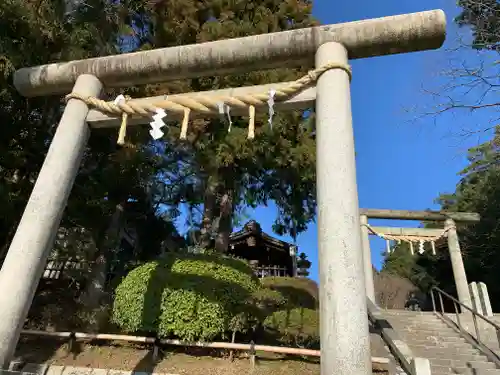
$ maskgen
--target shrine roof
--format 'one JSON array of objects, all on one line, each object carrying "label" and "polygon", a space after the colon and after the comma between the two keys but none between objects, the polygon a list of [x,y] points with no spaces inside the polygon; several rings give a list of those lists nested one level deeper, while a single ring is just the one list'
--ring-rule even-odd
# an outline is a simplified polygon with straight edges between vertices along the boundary
[{"label": "shrine roof", "polygon": [[253,220],[247,222],[240,231],[234,232],[230,235],[230,241],[232,245],[240,244],[248,238],[251,237],[257,237],[262,239],[265,243],[274,248],[278,250],[287,250],[294,245],[284,241],[278,239],[262,231],[259,223]]}]

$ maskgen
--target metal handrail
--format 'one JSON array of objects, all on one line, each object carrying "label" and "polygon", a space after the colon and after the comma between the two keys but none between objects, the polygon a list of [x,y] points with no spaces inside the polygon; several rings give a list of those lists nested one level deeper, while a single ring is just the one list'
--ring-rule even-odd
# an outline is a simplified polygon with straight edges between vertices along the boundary
[{"label": "metal handrail", "polygon": [[[474,324],[477,331],[477,322],[476,317],[478,317],[485,321],[494,327],[498,331],[500,331],[500,325],[494,322],[476,311],[468,306],[464,304],[454,297],[437,287],[433,286],[431,289],[431,297],[433,306],[433,310],[437,312],[435,305],[434,295],[433,290],[437,291],[440,298],[441,311],[444,315],[444,310],[442,296],[443,295],[450,299],[454,302],[455,312],[457,316],[457,323],[459,323],[459,315],[457,307],[458,304],[462,308],[464,308],[472,313],[474,318]],[[478,337],[479,340],[479,334]]]},{"label": "metal handrail", "polygon": [[[441,309],[440,313],[442,318],[445,318],[445,322],[448,324],[453,321],[445,316],[443,297],[444,296],[451,300],[453,302],[457,321],[456,324],[461,333],[464,338],[480,350],[492,361],[498,366],[500,367],[500,358],[497,354],[481,341],[480,331],[478,327],[477,319],[478,317],[492,326],[495,330],[497,339],[500,346],[500,325],[494,322],[458,300],[458,299],[445,292],[439,288],[435,286],[431,288],[430,292],[432,303],[434,313],[438,314],[435,301],[434,290],[438,295]],[[459,305],[461,309],[464,309],[472,313],[476,337],[472,337],[462,325],[460,321],[460,313],[458,307]],[[471,342],[471,338],[474,342]]]}]

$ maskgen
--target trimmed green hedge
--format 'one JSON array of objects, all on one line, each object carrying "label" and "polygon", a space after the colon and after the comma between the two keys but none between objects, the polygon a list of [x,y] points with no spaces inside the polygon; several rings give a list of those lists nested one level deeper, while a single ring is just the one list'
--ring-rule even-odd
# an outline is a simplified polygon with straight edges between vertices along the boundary
[{"label": "trimmed green hedge", "polygon": [[317,309],[319,304],[319,294],[317,282],[307,278],[283,277],[266,277],[262,279],[262,283],[264,286],[280,293],[286,301],[287,308],[292,308],[301,307],[311,309]]},{"label": "trimmed green hedge", "polygon": [[286,345],[293,346],[297,346],[309,348],[319,348],[319,314],[317,310],[297,307],[289,310],[279,310],[268,316],[264,322],[264,327],[270,334],[274,336],[276,340]]},{"label": "trimmed green hedge", "polygon": [[279,303],[279,297],[271,292],[262,293],[262,286],[246,262],[214,254],[177,254],[168,255],[165,259],[145,264],[131,271],[116,289],[113,310],[112,321],[127,332],[155,334],[159,337],[177,337],[182,340],[192,341],[197,340],[206,341],[233,331],[245,331],[251,323],[259,320],[260,307],[268,304],[262,300],[277,299],[273,303]]},{"label": "trimmed green hedge", "polygon": [[290,346],[298,346],[310,348],[319,348],[319,338],[318,287],[315,281],[307,278],[279,277],[267,277],[262,279],[263,286],[281,294],[284,302],[270,311],[263,325],[266,331],[266,336],[270,335],[274,339],[282,344]]}]

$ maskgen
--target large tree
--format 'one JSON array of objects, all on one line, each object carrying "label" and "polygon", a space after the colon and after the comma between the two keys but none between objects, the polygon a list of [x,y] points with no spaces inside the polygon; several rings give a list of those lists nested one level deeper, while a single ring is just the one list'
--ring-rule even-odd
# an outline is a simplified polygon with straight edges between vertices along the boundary
[{"label": "large tree", "polygon": [[111,17],[113,5],[93,1],[86,3],[85,8],[71,8],[63,1],[49,1],[37,2],[22,0],[9,0],[0,2],[0,116],[4,125],[0,138],[0,198],[3,210],[0,234],[0,260],[4,256],[14,232],[41,165],[61,113],[61,99],[52,97],[27,99],[18,95],[12,83],[12,76],[15,69],[25,66],[31,66],[55,61],[89,57],[116,50],[111,42],[116,37],[117,25]]},{"label": "large tree", "polygon": [[469,166],[461,172],[462,178],[454,193],[442,195],[440,201],[444,209],[460,211],[478,212],[481,216],[481,221],[476,224],[461,227],[459,233],[461,240],[462,250],[465,254],[465,267],[470,281],[484,281],[488,286],[492,302],[496,309],[500,308],[498,302],[500,295],[500,289],[496,281],[498,277],[498,268],[500,264],[500,254],[498,250],[500,243],[500,213],[499,209],[500,199],[500,156],[499,152],[500,140],[500,128],[497,128],[494,136],[491,140],[471,149],[469,153]]},{"label": "large tree", "polygon": [[[247,140],[247,119],[232,118],[231,132],[227,119],[193,121],[190,125],[187,142],[182,146],[192,155],[185,160],[196,173],[193,184],[203,197],[203,212],[201,216],[201,246],[210,247],[215,240],[215,247],[220,251],[226,251],[233,224],[233,216],[243,207],[264,204],[271,200],[275,201],[280,212],[274,229],[280,234],[289,233],[294,236],[305,229],[307,224],[315,216],[315,146],[313,129],[299,111],[275,116],[272,128],[267,125],[267,113],[257,115],[257,130],[255,140]],[[142,2],[134,2],[135,41],[140,48],[153,48],[187,44],[272,32],[310,26],[316,23],[311,16],[311,4],[309,0],[271,1],[228,1],[213,0],[204,2],[192,1],[157,1],[149,8]],[[209,77],[149,86],[149,94],[165,94],[190,91],[200,91],[297,79],[305,71],[279,69],[268,72],[257,72],[219,77]],[[166,132],[165,143],[171,145],[178,143],[179,129],[171,126]]]},{"label": "large tree", "polygon": [[[4,126],[0,136],[0,203],[3,207],[0,222],[0,263],[5,256],[63,110],[63,103],[60,97],[24,98],[19,95],[12,84],[14,70],[22,67],[118,53],[124,49],[124,33],[130,32],[129,12],[125,3],[91,0],[83,2],[8,0],[0,2],[0,118]],[[146,260],[156,255],[163,239],[176,232],[171,227],[172,217],[168,215],[177,204],[169,192],[173,187],[165,188],[165,179],[161,172],[166,169],[175,170],[178,160],[177,150],[163,150],[160,158],[151,142],[143,142],[140,147],[119,149],[116,145],[116,130],[95,130],[92,134],[63,219],[59,242],[65,244],[64,250],[57,253],[64,258],[76,257],[94,265],[87,295],[94,295],[103,285],[112,259],[126,267],[116,254],[117,224],[123,223],[118,214],[123,209],[134,205],[133,213],[127,215],[127,220],[132,221],[137,228],[143,244],[141,254],[118,254],[123,259],[136,258]],[[145,140],[143,132],[130,132],[131,140]],[[109,91],[108,96],[113,97],[117,92]],[[74,238],[77,233],[81,234],[80,238]],[[92,298],[97,304],[99,298]]]}]

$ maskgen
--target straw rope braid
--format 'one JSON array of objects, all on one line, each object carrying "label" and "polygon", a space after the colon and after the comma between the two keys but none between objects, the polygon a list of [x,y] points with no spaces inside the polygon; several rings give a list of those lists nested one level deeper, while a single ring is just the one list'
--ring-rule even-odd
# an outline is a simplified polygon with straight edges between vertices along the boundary
[{"label": "straw rope braid", "polygon": [[455,227],[449,227],[443,230],[442,234],[435,236],[429,236],[407,235],[392,235],[388,234],[380,233],[376,231],[368,224],[364,224],[368,229],[372,233],[377,236],[383,239],[391,241],[420,242],[435,242],[441,238],[446,237],[449,231]]},{"label": "straw rope braid", "polygon": [[[255,132],[255,106],[266,104],[269,97],[269,92],[240,95],[223,95],[219,96],[205,95],[199,93],[195,96],[185,95],[177,96],[150,104],[141,102],[130,101],[129,98],[116,104],[93,97],[85,96],[72,92],[65,97],[66,101],[73,99],[81,100],[88,106],[113,115],[123,115],[117,144],[125,145],[125,140],[127,117],[131,115],[149,117],[159,109],[184,115],[181,127],[180,139],[186,140],[190,111],[209,114],[218,114],[220,103],[233,107],[248,109],[249,115],[248,139],[253,139]],[[275,90],[275,100],[282,101],[312,85],[324,72],[334,69],[344,70],[348,74],[350,81],[352,78],[352,71],[349,65],[338,63],[329,63],[319,68],[311,71],[306,75],[284,87]]]}]

